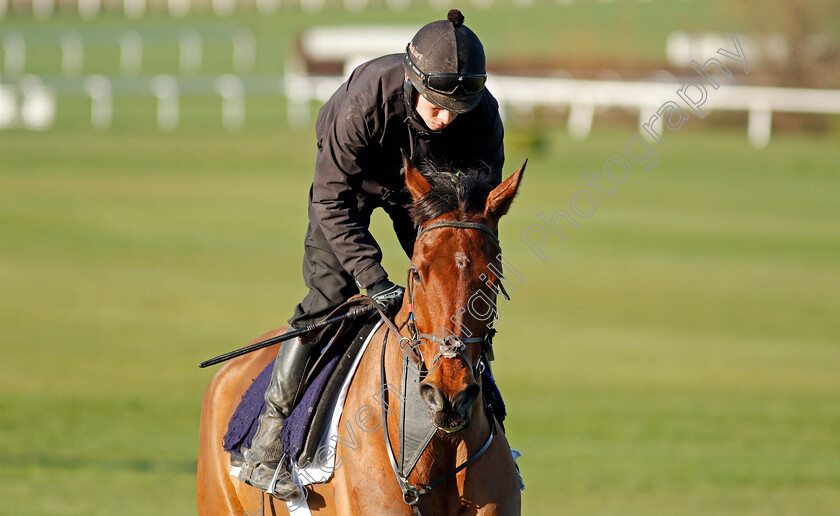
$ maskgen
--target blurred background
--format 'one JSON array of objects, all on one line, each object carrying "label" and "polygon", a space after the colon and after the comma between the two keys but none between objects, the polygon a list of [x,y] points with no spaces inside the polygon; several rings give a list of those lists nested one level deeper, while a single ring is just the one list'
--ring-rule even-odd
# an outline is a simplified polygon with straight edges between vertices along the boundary
[{"label": "blurred background", "polygon": [[[314,170],[316,110],[358,62],[403,49],[417,28],[457,6],[486,46],[491,89],[500,100],[506,124],[507,175],[529,158],[521,194],[500,228],[505,256],[526,280],[501,307],[494,368],[508,407],[508,439],[525,454],[518,462],[526,483],[522,511],[528,515],[827,515],[840,513],[840,5],[838,1],[614,0],[148,0],[0,0],[0,513],[12,515],[194,514],[198,423],[202,394],[214,371],[197,369],[198,362],[242,345],[286,320],[305,292],[300,272],[308,187]],[[732,66],[733,78],[708,94],[705,119],[693,116],[677,131],[664,131],[655,168],[645,174],[640,167],[563,242],[549,234],[539,259],[519,236],[546,214],[569,209],[569,199],[634,133],[695,72],[690,63],[714,57]],[[408,264],[386,220],[379,216],[372,228],[384,250],[386,269],[398,279]],[[751,71],[714,52],[733,49],[732,33],[740,40]]]}]

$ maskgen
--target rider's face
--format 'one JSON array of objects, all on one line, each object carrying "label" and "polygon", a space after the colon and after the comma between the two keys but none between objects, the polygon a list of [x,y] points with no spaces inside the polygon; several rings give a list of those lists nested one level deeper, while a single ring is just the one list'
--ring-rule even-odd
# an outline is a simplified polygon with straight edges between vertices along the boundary
[{"label": "rider's face", "polygon": [[427,127],[433,131],[439,131],[447,127],[453,121],[457,114],[440,108],[430,102],[422,95],[417,95],[417,100],[415,109]]}]

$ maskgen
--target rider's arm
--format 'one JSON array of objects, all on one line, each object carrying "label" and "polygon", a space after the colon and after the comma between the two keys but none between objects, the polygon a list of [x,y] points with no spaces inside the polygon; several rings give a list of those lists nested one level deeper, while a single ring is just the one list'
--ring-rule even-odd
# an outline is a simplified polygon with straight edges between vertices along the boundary
[{"label": "rider's arm", "polygon": [[334,122],[319,135],[321,148],[318,158],[313,186],[313,208],[318,217],[322,229],[334,253],[345,270],[354,277],[360,287],[367,288],[388,276],[381,265],[382,253],[358,209],[358,195],[365,170],[369,163],[371,137],[363,113],[355,102],[348,100],[338,108]]}]

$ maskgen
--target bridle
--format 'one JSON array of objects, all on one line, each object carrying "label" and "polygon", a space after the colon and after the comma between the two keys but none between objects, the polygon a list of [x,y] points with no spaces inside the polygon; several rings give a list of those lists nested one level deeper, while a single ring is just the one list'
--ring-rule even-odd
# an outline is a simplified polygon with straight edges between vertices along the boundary
[{"label": "bridle", "polygon": [[[411,344],[413,349],[419,351],[419,346],[423,340],[438,343],[438,352],[432,359],[431,364],[436,364],[442,358],[452,358],[461,357],[473,373],[474,377],[478,378],[485,366],[482,358],[488,350],[492,349],[492,341],[496,333],[496,329],[491,329],[482,337],[458,337],[451,333],[443,338],[417,330],[414,315],[414,283],[417,270],[411,266],[408,270],[407,286],[409,301],[409,313],[407,321],[408,328],[412,335]],[[498,244],[498,238],[495,232],[487,226],[479,223],[456,221],[439,221],[418,229],[416,242],[426,233],[433,230],[443,228],[471,229],[481,231],[487,234]],[[481,343],[482,351],[474,366],[466,352],[469,343]],[[499,281],[497,284],[505,297],[510,299]]]},{"label": "bridle", "polygon": [[[438,344],[438,352],[432,360],[433,365],[443,358],[462,358],[473,373],[475,378],[479,378],[485,367],[484,361],[492,348],[492,340],[497,330],[491,329],[482,337],[462,338],[452,335],[443,338],[420,331],[416,328],[414,316],[414,276],[417,270],[411,266],[408,270],[407,288],[409,300],[409,314],[406,320],[399,328],[380,312],[387,327],[382,347],[381,360],[381,379],[383,396],[382,415],[384,437],[389,458],[403,495],[404,502],[412,507],[413,515],[419,516],[420,512],[417,505],[421,497],[475,461],[490,447],[495,431],[495,422],[492,413],[488,413],[490,424],[489,436],[481,448],[456,468],[425,486],[412,486],[406,475],[402,474],[397,464],[391,444],[387,421],[388,403],[383,397],[387,396],[385,369],[385,352],[389,334],[393,333],[411,362],[421,371],[424,363],[420,346],[424,340]],[[486,225],[479,223],[456,221],[439,221],[418,229],[416,241],[427,232],[442,228],[451,228],[477,230],[489,234],[498,245],[498,238],[495,232]],[[469,343],[481,343],[482,350],[474,366],[466,352]],[[510,299],[503,287],[500,279],[496,284],[506,299]],[[411,337],[402,336],[401,329],[408,326]]]}]

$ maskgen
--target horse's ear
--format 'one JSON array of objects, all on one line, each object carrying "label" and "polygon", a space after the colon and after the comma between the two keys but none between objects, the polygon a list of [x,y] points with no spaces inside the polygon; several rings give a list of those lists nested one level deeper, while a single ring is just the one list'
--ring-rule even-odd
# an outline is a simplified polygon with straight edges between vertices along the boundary
[{"label": "horse's ear", "polygon": [[527,158],[522,166],[516,172],[506,179],[488,194],[485,209],[485,217],[489,220],[498,221],[502,216],[506,214],[518,190],[522,176],[527,164]]},{"label": "horse's ear", "polygon": [[417,200],[423,197],[431,190],[431,186],[428,181],[417,169],[411,161],[405,151],[401,149],[405,172],[406,185],[413,199]]}]

